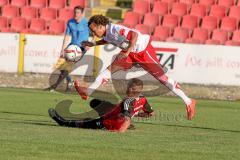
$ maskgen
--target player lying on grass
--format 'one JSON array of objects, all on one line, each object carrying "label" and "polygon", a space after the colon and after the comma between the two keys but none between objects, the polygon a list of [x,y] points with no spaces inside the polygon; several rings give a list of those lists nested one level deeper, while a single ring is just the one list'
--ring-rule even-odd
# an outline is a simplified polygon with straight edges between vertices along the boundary
[{"label": "player lying on grass", "polygon": [[175,94],[181,98],[184,102],[186,106],[187,115],[187,119],[191,120],[195,114],[195,109],[196,101],[188,97],[181,89],[179,84],[171,78],[166,75],[156,56],[155,50],[151,44],[150,36],[146,34],[141,34],[138,30],[128,28],[124,26],[111,23],[107,17],[100,15],[96,15],[91,17],[88,23],[89,28],[94,35],[102,39],[94,43],[90,42],[83,42],[83,45],[91,47],[93,46],[100,45],[109,44],[109,43],[121,48],[122,50],[117,56],[110,66],[98,75],[94,82],[86,89],[85,87],[79,85],[77,81],[75,81],[75,87],[79,94],[83,99],[87,99],[100,85],[106,82],[110,79],[112,74],[120,70],[126,70],[131,68],[135,64],[139,65],[164,85]]},{"label": "player lying on grass", "polygon": [[131,123],[131,118],[135,116],[146,117],[153,116],[154,112],[152,108],[148,103],[147,100],[141,93],[143,89],[143,82],[140,80],[135,78],[130,80],[128,84],[127,92],[127,96],[121,103],[117,104],[112,104],[109,102],[96,99],[91,100],[90,105],[93,108],[101,107],[103,108],[111,106],[112,109],[105,114],[101,116],[102,117],[96,119],[76,120],[72,120],[66,119],[60,116],[54,109],[50,108],[48,112],[49,112],[50,117],[57,122],[60,126],[77,127],[81,128],[100,129],[106,129],[111,131],[122,132],[126,131],[129,127]]}]

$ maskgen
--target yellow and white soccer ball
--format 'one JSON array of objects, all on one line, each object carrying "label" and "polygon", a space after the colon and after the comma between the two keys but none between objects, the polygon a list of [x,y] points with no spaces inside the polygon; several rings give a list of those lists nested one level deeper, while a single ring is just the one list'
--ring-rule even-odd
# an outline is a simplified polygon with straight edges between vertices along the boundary
[{"label": "yellow and white soccer ball", "polygon": [[66,48],[68,49],[65,49],[65,57],[66,61],[71,62],[76,62],[80,60],[82,58],[83,54],[83,53],[80,47],[76,45],[70,45]]}]

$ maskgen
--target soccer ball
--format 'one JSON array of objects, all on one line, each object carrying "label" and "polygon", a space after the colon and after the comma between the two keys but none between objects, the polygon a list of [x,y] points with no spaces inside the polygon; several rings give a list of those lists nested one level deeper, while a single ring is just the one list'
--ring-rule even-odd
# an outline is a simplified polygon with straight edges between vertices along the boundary
[{"label": "soccer ball", "polygon": [[83,53],[80,47],[76,45],[69,45],[65,51],[65,59],[69,62],[76,62],[80,60],[82,58],[83,54]]}]

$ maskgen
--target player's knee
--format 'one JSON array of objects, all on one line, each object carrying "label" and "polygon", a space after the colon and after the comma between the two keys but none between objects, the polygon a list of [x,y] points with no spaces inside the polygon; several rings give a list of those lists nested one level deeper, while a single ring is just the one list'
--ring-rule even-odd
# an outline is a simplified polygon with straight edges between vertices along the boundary
[{"label": "player's knee", "polygon": [[169,78],[168,78],[166,82],[166,86],[170,89],[173,90],[175,88],[174,85],[174,80]]},{"label": "player's knee", "polygon": [[171,78],[167,78],[169,79],[165,82],[167,82],[166,85],[169,89],[173,90],[176,89],[180,89],[180,85],[172,79]]}]

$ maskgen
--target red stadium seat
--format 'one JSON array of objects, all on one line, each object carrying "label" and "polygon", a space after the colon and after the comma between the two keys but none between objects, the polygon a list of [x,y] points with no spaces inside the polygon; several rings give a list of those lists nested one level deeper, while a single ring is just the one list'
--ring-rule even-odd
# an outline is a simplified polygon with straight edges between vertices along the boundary
[{"label": "red stadium seat", "polygon": [[11,3],[11,5],[18,7],[19,7],[19,8],[24,6],[28,4],[28,1],[26,0],[12,0]]},{"label": "red stadium seat", "polygon": [[47,5],[47,0],[31,0],[30,2],[30,6],[40,9],[46,7]]},{"label": "red stadium seat", "polygon": [[74,13],[73,9],[68,8],[64,8],[59,10],[59,15],[58,19],[59,19],[65,22],[66,23],[69,19],[73,18],[74,14]]},{"label": "red stadium seat", "polygon": [[149,12],[150,10],[150,3],[144,0],[136,0],[133,4],[133,12],[140,13],[138,14],[144,15],[144,14]]},{"label": "red stadium seat", "polygon": [[40,34],[54,34],[52,33],[48,30],[47,29],[43,30]]},{"label": "red stadium seat", "polygon": [[214,45],[220,45],[220,41],[219,40],[209,39],[205,42],[205,44]]},{"label": "red stadium seat", "polygon": [[29,34],[35,34],[37,33],[33,30],[31,29],[26,28],[28,29],[24,29],[20,32],[22,33]]},{"label": "red stadium seat", "polygon": [[37,16],[37,9],[33,7],[29,6],[25,6],[21,8],[21,17],[22,17],[29,21],[33,18],[36,18]]},{"label": "red stadium seat", "polygon": [[49,3],[49,8],[53,8],[57,10],[64,8],[66,5],[66,0],[50,0]]},{"label": "red stadium seat", "polygon": [[240,30],[237,30],[233,32],[232,40],[235,41],[240,42]]},{"label": "red stadium seat", "polygon": [[37,33],[41,33],[44,29],[45,30],[46,23],[44,19],[42,19],[34,18],[33,20],[32,18],[30,25],[30,29]]},{"label": "red stadium seat", "polygon": [[0,32],[1,30],[1,29],[9,27],[8,26],[8,21],[6,17],[0,17]]},{"label": "red stadium seat", "polygon": [[71,0],[69,5],[70,7],[70,8],[74,9],[74,7],[78,6],[82,6],[80,7],[85,8],[85,0]]},{"label": "red stadium seat", "polygon": [[218,5],[225,6],[227,8],[228,8],[234,5],[234,0],[218,0]]},{"label": "red stadium seat", "polygon": [[150,3],[152,6],[153,4],[153,3],[157,0],[144,0]]},{"label": "red stadium seat", "polygon": [[187,4],[183,3],[173,3],[171,11],[171,14],[176,15],[181,17],[187,14]]},{"label": "red stadium seat", "polygon": [[228,16],[232,18],[234,18],[238,20],[239,22],[240,18],[240,6],[233,6],[230,8],[229,15]]},{"label": "red stadium seat", "polygon": [[138,13],[132,12],[126,12],[125,14],[123,23],[128,26],[130,27],[134,27],[135,26],[140,22],[140,15]]},{"label": "red stadium seat", "polygon": [[228,46],[240,46],[240,42],[229,40],[225,42],[225,45]]},{"label": "red stadium seat", "polygon": [[3,6],[9,4],[9,0],[0,0],[0,6]]},{"label": "red stadium seat", "polygon": [[56,19],[57,15],[57,11],[55,9],[51,8],[42,8],[41,11],[40,18],[44,19],[46,21],[52,21],[50,20]]},{"label": "red stadium seat", "polygon": [[13,18],[11,22],[11,29],[16,30],[14,31],[19,32],[27,27],[27,22],[25,18],[19,17],[15,17],[17,18]]},{"label": "red stadium seat", "polygon": [[2,7],[2,16],[4,17],[8,17],[6,18],[11,19],[18,16],[19,14],[19,8],[11,5],[6,5]]},{"label": "red stadium seat", "polygon": [[181,42],[181,43],[185,42],[185,41],[189,36],[189,34],[188,29],[180,27],[176,27],[174,30],[173,36],[168,38],[167,39],[168,42]]},{"label": "red stadium seat", "polygon": [[151,28],[148,26],[143,24],[139,24],[135,26],[135,30],[136,29],[142,33],[143,34],[151,34]]},{"label": "red stadium seat", "polygon": [[49,28],[49,32],[53,34],[63,34],[65,30],[65,25],[64,21],[58,20],[55,20],[51,21]]},{"label": "red stadium seat", "polygon": [[216,17],[210,16],[206,16],[204,17],[203,17],[202,21],[201,28],[206,29],[209,31],[211,31],[218,27],[218,21]]},{"label": "red stadium seat", "polygon": [[193,4],[191,8],[190,15],[197,16],[195,17],[201,18],[205,16],[207,11],[206,10],[206,6],[205,5],[197,4]]},{"label": "red stadium seat", "polygon": [[143,24],[149,26],[147,27],[151,27],[151,29],[152,29],[158,25],[159,23],[159,15],[157,14],[151,13],[147,13],[146,15],[145,13],[144,20]]},{"label": "red stadium seat", "polygon": [[156,1],[153,6],[152,14],[153,13],[155,13],[161,16],[165,15],[166,14],[167,14],[169,9],[168,8],[168,3],[164,2]]},{"label": "red stadium seat", "polygon": [[199,0],[199,4],[206,5],[204,6],[209,7],[214,4],[215,4],[215,0]]},{"label": "red stadium seat", "polygon": [[160,1],[168,3],[170,7],[171,7],[173,3],[177,2],[177,0],[162,0]]},{"label": "red stadium seat", "polygon": [[237,25],[237,20],[235,18],[225,17],[224,17],[221,22],[221,29],[225,30],[229,32],[232,32],[236,29]]},{"label": "red stadium seat", "polygon": [[195,16],[189,15],[185,15],[182,20],[181,26],[184,28],[187,28],[189,30],[193,30],[194,28],[198,27],[198,18]]},{"label": "red stadium seat", "polygon": [[201,44],[200,40],[191,38],[187,38],[189,39],[186,39],[185,43],[192,44]]},{"label": "red stadium seat", "polygon": [[223,18],[224,16],[225,18],[226,12],[226,7],[217,5],[213,5],[213,7],[212,5],[210,11],[209,16],[213,16],[219,19]]},{"label": "red stadium seat", "polygon": [[201,28],[195,28],[193,31],[193,33],[191,39],[193,39],[193,42],[197,42],[202,44],[206,43],[205,42],[208,38],[208,30]]},{"label": "red stadium seat", "polygon": [[162,26],[159,26],[155,27],[155,28],[153,36],[153,39],[156,40],[162,41],[166,41],[166,40],[170,35],[170,29],[167,27]]},{"label": "red stadium seat", "polygon": [[11,28],[4,28],[0,31],[3,32],[7,32],[11,33],[15,32],[15,30]]},{"label": "red stadium seat", "polygon": [[228,38],[228,34],[227,31],[219,29],[215,29],[212,34],[212,38],[211,39],[215,41],[218,41],[220,45],[221,43],[222,45],[226,43],[224,42],[226,42]]},{"label": "red stadium seat", "polygon": [[188,5],[189,6],[190,6],[195,3],[195,0],[179,0],[180,3],[184,3]]},{"label": "red stadium seat", "polygon": [[178,27],[179,19],[178,21],[178,16],[169,14],[165,15],[164,15],[163,19],[162,26],[164,26],[168,27],[172,29],[176,27],[177,25]]}]

